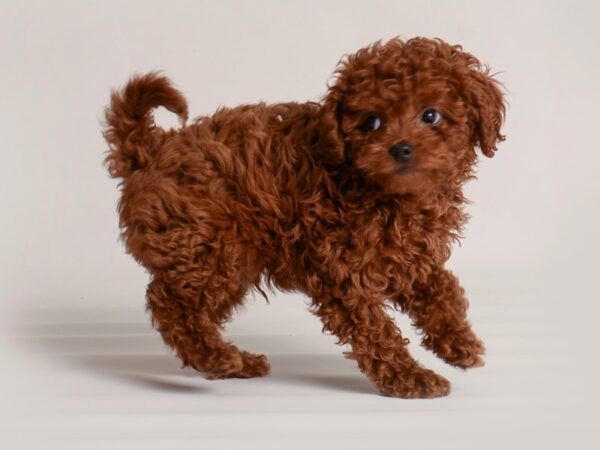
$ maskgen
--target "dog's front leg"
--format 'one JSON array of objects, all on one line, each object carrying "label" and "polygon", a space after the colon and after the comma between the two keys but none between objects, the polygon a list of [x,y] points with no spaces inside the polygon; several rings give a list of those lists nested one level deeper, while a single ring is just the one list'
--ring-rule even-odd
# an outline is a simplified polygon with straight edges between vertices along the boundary
[{"label": "dog's front leg", "polygon": [[436,267],[433,271],[426,282],[415,283],[412,295],[400,295],[395,299],[403,311],[410,316],[415,326],[424,332],[422,344],[448,363],[461,368],[477,367],[483,365],[483,361],[481,357],[485,351],[483,343],[478,339],[466,317],[468,302],[457,278],[449,271],[441,267]]},{"label": "dog's front leg", "polygon": [[385,313],[381,302],[363,298],[342,299],[322,292],[315,300],[315,312],[321,317],[325,328],[337,336],[341,344],[350,343],[352,350],[348,356],[356,360],[360,368],[377,386],[384,395],[407,398],[429,398],[447,395],[450,390],[450,384],[446,379],[418,364],[408,352],[407,343],[391,318]]}]

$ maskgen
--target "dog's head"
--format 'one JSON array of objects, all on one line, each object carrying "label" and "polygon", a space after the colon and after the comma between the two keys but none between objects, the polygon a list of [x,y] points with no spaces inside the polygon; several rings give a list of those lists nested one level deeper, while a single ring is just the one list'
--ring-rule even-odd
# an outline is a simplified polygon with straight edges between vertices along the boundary
[{"label": "dog's head", "polygon": [[492,78],[487,67],[481,65],[475,57],[463,51],[460,46],[451,46],[439,40],[416,38],[405,42],[396,39],[383,43],[376,43],[348,57],[340,63],[336,79],[324,101],[320,132],[321,152],[329,164],[349,163],[367,178],[377,183],[388,193],[416,193],[446,186],[469,177],[476,158],[475,147],[479,147],[484,155],[493,157],[497,143],[505,138],[500,132],[504,116],[505,108],[498,82]]}]

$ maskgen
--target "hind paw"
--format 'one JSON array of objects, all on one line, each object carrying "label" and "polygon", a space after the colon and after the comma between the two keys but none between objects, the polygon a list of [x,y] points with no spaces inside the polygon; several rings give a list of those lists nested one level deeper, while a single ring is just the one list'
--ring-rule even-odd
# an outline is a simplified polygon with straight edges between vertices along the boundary
[{"label": "hind paw", "polygon": [[268,374],[270,370],[270,365],[265,355],[255,354],[241,350],[232,361],[220,361],[216,366],[217,368],[210,371],[206,374],[206,379],[246,378],[250,378],[264,376]]}]

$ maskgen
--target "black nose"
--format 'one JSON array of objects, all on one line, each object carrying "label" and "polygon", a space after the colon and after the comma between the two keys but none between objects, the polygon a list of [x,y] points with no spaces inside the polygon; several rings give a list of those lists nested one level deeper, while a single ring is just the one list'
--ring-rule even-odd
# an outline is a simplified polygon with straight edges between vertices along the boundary
[{"label": "black nose", "polygon": [[395,160],[402,163],[406,163],[410,160],[413,153],[413,147],[408,143],[404,141],[394,145],[390,148],[389,153]]}]

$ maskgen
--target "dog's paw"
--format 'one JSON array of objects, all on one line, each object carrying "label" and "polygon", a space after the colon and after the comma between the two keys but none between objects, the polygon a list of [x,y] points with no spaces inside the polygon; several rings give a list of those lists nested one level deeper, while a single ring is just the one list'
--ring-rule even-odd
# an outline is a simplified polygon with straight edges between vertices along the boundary
[{"label": "dog's paw", "polygon": [[267,375],[270,371],[270,365],[265,355],[259,354],[255,354],[244,351],[241,352],[244,363],[244,366],[241,372],[236,377],[243,378],[247,378],[258,377]]},{"label": "dog's paw", "polygon": [[270,370],[270,366],[267,360],[266,356],[252,353],[244,351],[240,351],[235,357],[225,360],[221,360],[217,368],[206,373],[206,378],[211,380],[233,378],[250,378],[268,375]]},{"label": "dog's paw", "polygon": [[404,398],[433,398],[445,396],[449,394],[451,389],[451,383],[445,378],[428,369],[417,367],[407,371],[403,371],[396,374],[392,379],[380,386],[380,390],[385,396]]},{"label": "dog's paw", "polygon": [[485,365],[485,362],[479,354],[466,354],[459,359],[455,359],[451,360],[445,359],[447,363],[459,368],[463,369],[467,369],[472,368],[481,367]]},{"label": "dog's paw", "polygon": [[484,361],[481,356],[485,354],[485,345],[472,333],[466,333],[461,335],[450,336],[445,340],[437,343],[433,350],[439,357],[449,364],[462,369],[480,367],[484,365]]}]

